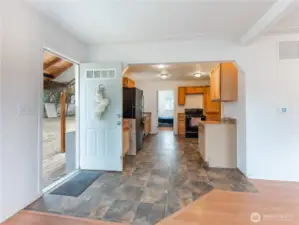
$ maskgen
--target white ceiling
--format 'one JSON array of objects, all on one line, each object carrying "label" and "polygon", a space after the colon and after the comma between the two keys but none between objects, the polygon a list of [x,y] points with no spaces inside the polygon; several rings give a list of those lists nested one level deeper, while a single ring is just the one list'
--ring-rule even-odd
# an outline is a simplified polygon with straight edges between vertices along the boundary
[{"label": "white ceiling", "polygon": [[174,40],[190,40],[203,38],[216,39],[228,39],[238,41],[244,33],[254,25],[269,9],[276,0],[121,0],[26,0],[35,7],[55,20],[81,40],[88,44],[119,43]]},{"label": "white ceiling", "polygon": [[293,4],[293,8],[290,13],[279,21],[278,20],[277,24],[269,29],[268,34],[295,34],[295,33],[299,34],[299,0],[294,6]]},{"label": "white ceiling", "polygon": [[[187,63],[167,64],[163,64],[165,68],[163,69],[159,68],[159,65],[155,64],[149,65],[151,64],[146,64],[130,65],[126,71],[125,75],[131,78],[136,81],[158,81],[165,82],[163,81],[196,80],[209,80],[209,74],[213,68],[217,66],[218,63],[214,62],[206,62],[204,63]],[[162,73],[170,74],[170,77],[166,79],[161,79],[158,75]],[[193,74],[199,72],[204,74],[199,78],[194,77]]]}]

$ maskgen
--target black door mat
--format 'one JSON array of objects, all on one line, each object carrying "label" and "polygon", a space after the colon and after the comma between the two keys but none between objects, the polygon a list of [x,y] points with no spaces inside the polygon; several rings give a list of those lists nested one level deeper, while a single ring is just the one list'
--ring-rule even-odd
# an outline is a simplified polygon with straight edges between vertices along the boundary
[{"label": "black door mat", "polygon": [[56,188],[49,194],[56,195],[69,196],[76,197],[80,196],[80,194],[84,192],[95,180],[103,174],[102,172],[94,171],[80,171],[79,173],[72,178]]}]

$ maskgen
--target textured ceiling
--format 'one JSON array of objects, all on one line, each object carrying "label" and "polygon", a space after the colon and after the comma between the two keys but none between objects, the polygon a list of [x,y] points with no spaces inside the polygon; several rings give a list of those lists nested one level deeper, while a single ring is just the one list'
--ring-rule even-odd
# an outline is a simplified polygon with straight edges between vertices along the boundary
[{"label": "textured ceiling", "polygon": [[[136,81],[161,81],[161,82],[165,81],[192,80],[209,80],[209,74],[213,68],[218,64],[214,62],[206,63],[190,63],[168,64],[163,64],[164,68],[159,68],[160,65],[152,64],[153,65],[148,64],[130,65],[126,71],[125,75],[131,78]],[[158,76],[162,73],[170,74],[170,77],[166,79],[162,79]],[[193,77],[193,74],[199,72],[203,74],[200,78]]]},{"label": "textured ceiling", "polygon": [[289,14],[283,18],[279,21],[278,21],[276,25],[270,28],[269,29],[268,34],[291,34],[299,34],[299,1],[298,1]]},{"label": "textured ceiling", "polygon": [[26,0],[40,11],[46,14],[87,44],[122,43],[175,40],[214,39],[226,39],[237,40],[264,15],[273,4],[274,0],[138,0],[121,0],[30,0]]}]

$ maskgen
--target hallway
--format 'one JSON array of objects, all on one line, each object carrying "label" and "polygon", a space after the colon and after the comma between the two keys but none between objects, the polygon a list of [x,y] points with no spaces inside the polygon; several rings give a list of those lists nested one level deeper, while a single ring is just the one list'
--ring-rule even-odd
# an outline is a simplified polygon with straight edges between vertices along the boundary
[{"label": "hallway", "polygon": [[162,131],[157,135],[149,136],[145,141],[143,148],[136,157],[128,156],[125,160],[124,173],[118,173],[107,172],[86,189],[79,198],[46,194],[26,209],[78,217],[117,222],[124,222],[136,225],[151,225],[156,223],[162,219],[169,216],[214,189],[220,189],[225,191],[242,192],[257,192],[256,188],[237,170],[215,169],[205,169],[200,162],[200,158],[198,154],[198,144],[197,139],[179,139],[170,131]]}]

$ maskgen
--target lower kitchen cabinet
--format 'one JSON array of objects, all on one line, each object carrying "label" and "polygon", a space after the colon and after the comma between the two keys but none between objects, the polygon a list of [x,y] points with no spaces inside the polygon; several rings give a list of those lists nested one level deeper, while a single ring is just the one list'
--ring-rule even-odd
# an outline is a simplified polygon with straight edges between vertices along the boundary
[{"label": "lower kitchen cabinet", "polygon": [[178,121],[177,119],[178,123],[177,121],[178,127],[178,135],[182,137],[185,137],[185,113],[178,113]]},{"label": "lower kitchen cabinet", "polygon": [[150,134],[151,130],[151,119],[150,115],[146,115],[145,118],[144,123],[144,127],[145,137],[146,137]]},{"label": "lower kitchen cabinet", "polygon": [[127,120],[123,120],[123,158],[126,155],[130,148],[130,136],[129,125],[129,121]]}]

